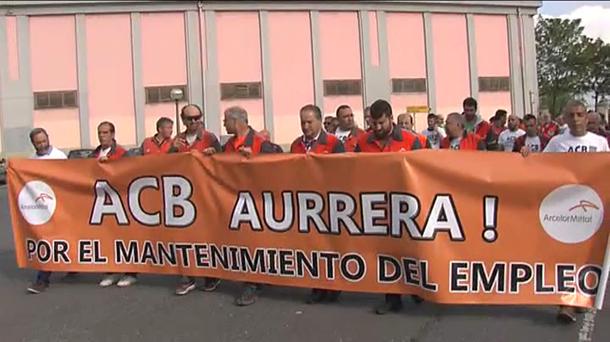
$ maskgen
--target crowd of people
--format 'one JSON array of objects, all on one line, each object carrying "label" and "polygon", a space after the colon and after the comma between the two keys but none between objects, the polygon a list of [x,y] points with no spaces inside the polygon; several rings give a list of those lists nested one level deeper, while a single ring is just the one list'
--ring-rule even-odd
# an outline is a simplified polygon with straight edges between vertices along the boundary
[{"label": "crowd of people", "polygon": [[[427,117],[427,128],[421,132],[415,132],[413,117],[405,112],[395,117],[390,103],[384,100],[377,100],[364,110],[366,126],[363,130],[356,125],[352,108],[346,105],[339,106],[334,116],[323,117],[320,108],[314,105],[306,105],[298,112],[302,133],[290,146],[290,153],[334,153],[353,152],[368,153],[401,152],[423,149],[479,150],[517,152],[526,157],[532,153],[545,152],[608,152],[608,134],[603,124],[604,119],[600,114],[587,110],[584,102],[570,101],[566,106],[564,112],[553,121],[548,113],[537,116],[529,114],[521,117],[499,109],[488,122],[478,115],[478,102],[473,98],[466,98],[463,102],[463,111],[448,114],[446,118],[430,113]],[[236,106],[224,110],[223,124],[230,138],[223,146],[213,133],[205,129],[203,122],[204,113],[200,107],[194,104],[188,104],[182,108],[180,115],[185,130],[173,136],[174,122],[165,117],[159,119],[156,126],[157,132],[142,142],[140,152],[144,155],[198,151],[205,155],[220,153],[239,153],[247,157],[253,157],[259,154],[283,152],[282,148],[270,141],[268,132],[258,132],[248,124],[248,113],[242,107]],[[116,128],[112,122],[104,121],[99,124],[97,129],[99,144],[90,156],[103,163],[127,156],[126,150],[115,139]],[[36,151],[32,158],[39,159],[65,159],[67,155],[50,144],[49,134],[42,128],[34,128],[30,134],[30,140]],[[102,288],[114,285],[121,287],[131,286],[137,282],[137,273],[120,274],[104,274],[99,284]],[[246,283],[234,302],[239,306],[254,304],[262,288],[262,284]],[[378,314],[399,311],[403,306],[400,294],[386,294],[384,303],[375,309]],[[338,300],[340,292],[314,288],[306,301],[313,303]],[[39,294],[49,287],[51,272],[39,271],[36,280],[26,289],[31,293]],[[176,295],[185,295],[197,288],[197,279],[193,277],[182,277],[175,290]],[[564,322],[575,322],[577,309],[573,307],[562,306],[557,316]],[[220,284],[220,279],[207,277],[202,279],[201,291],[213,292]],[[421,298],[412,295],[413,301],[422,302]],[[75,277],[76,273],[68,273],[66,277]]]}]

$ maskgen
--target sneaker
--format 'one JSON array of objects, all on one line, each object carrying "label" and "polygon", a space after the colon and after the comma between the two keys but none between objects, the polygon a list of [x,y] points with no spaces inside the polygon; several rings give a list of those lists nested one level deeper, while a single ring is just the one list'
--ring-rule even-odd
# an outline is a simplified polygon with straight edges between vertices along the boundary
[{"label": "sneaker", "polygon": [[218,286],[221,282],[221,279],[215,278],[205,278],[204,283],[204,287],[203,285],[202,291],[208,292],[212,292],[215,291]]},{"label": "sneaker", "polygon": [[247,306],[251,305],[255,303],[257,298],[257,286],[252,284],[247,284],[244,289],[240,295],[235,301],[235,304],[239,306]]},{"label": "sneaker", "polygon": [[571,324],[576,322],[577,321],[576,316],[576,311],[574,307],[568,306],[560,306],[559,313],[558,311],[557,317],[558,321],[565,324]]},{"label": "sneaker", "polygon": [[129,275],[125,275],[118,281],[117,286],[120,287],[128,287],[136,283],[137,282],[137,278],[135,276]]},{"label": "sneaker", "polygon": [[194,280],[187,280],[183,282],[182,282],[177,286],[175,290],[175,294],[180,296],[188,294],[190,292],[196,288],[196,284]]},{"label": "sneaker", "polygon": [[383,315],[392,312],[397,312],[401,310],[403,306],[402,301],[399,295],[386,295],[386,299],[384,303],[376,308],[375,312],[379,315]]},{"label": "sneaker", "polygon": [[322,302],[325,298],[327,293],[327,291],[319,289],[312,289],[312,290],[306,302],[308,304],[314,304]]},{"label": "sneaker", "polygon": [[30,293],[35,294],[39,294],[45,291],[49,286],[49,284],[41,281],[36,281],[28,286],[27,291]]},{"label": "sneaker", "polygon": [[102,287],[107,287],[111,286],[116,283],[119,279],[119,275],[115,274],[108,274],[100,281],[99,286]]}]

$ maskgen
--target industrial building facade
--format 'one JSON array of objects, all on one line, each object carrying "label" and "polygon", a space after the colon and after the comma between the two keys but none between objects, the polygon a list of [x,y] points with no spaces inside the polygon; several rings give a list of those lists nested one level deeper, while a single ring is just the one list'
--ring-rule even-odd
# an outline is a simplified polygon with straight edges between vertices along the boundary
[{"label": "industrial building facade", "polygon": [[[162,116],[175,117],[175,107],[169,96],[170,89],[179,88],[185,91],[185,100],[204,107],[206,128],[223,136],[222,111],[229,106],[240,105],[247,109],[254,129],[268,129],[276,143],[287,144],[300,134],[298,111],[303,104],[314,103],[330,116],[341,103],[352,106],[359,126],[363,125],[362,108],[379,98],[388,99],[397,113],[405,111],[407,106],[428,106],[432,112],[442,114],[461,110],[461,102],[467,95],[479,99],[481,116],[490,117],[496,109],[503,108],[520,116],[537,111],[537,93],[534,20],[540,1],[182,1],[1,1],[0,9],[0,152],[7,156],[31,152],[27,134],[32,127],[46,127],[54,146],[64,149],[95,146],[97,142],[96,125],[105,120],[115,122],[117,142],[128,147],[138,145],[145,137],[155,133],[155,121]],[[419,129],[425,126],[424,116],[416,116]]]}]

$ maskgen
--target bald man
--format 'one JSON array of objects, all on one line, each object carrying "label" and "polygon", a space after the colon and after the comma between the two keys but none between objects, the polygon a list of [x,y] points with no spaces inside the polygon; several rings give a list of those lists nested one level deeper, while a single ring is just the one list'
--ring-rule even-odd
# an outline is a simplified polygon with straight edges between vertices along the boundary
[{"label": "bald man", "polygon": [[441,141],[440,149],[465,150],[486,150],[485,143],[477,134],[467,132],[465,128],[466,119],[462,114],[456,113],[452,113],[447,116],[445,128],[447,136]]},{"label": "bald man", "polygon": [[431,147],[426,136],[418,133],[414,129],[414,123],[413,118],[410,114],[406,113],[402,113],[397,116],[397,126],[415,135],[418,139],[423,147],[427,148],[431,148]]},{"label": "bald man", "polygon": [[524,136],[526,132],[519,128],[520,120],[518,116],[512,113],[508,118],[508,129],[501,132],[498,138],[498,144],[503,151],[508,152],[513,152],[514,148],[515,142],[519,137]]}]

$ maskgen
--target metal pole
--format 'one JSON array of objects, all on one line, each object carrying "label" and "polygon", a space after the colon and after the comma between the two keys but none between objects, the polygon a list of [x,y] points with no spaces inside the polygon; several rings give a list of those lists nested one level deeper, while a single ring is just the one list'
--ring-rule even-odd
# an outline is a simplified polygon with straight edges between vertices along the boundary
[{"label": "metal pole", "polygon": [[175,120],[176,118],[175,124],[176,130],[176,134],[179,134],[180,132],[180,126],[179,107],[179,101],[177,98],[175,101]]}]

